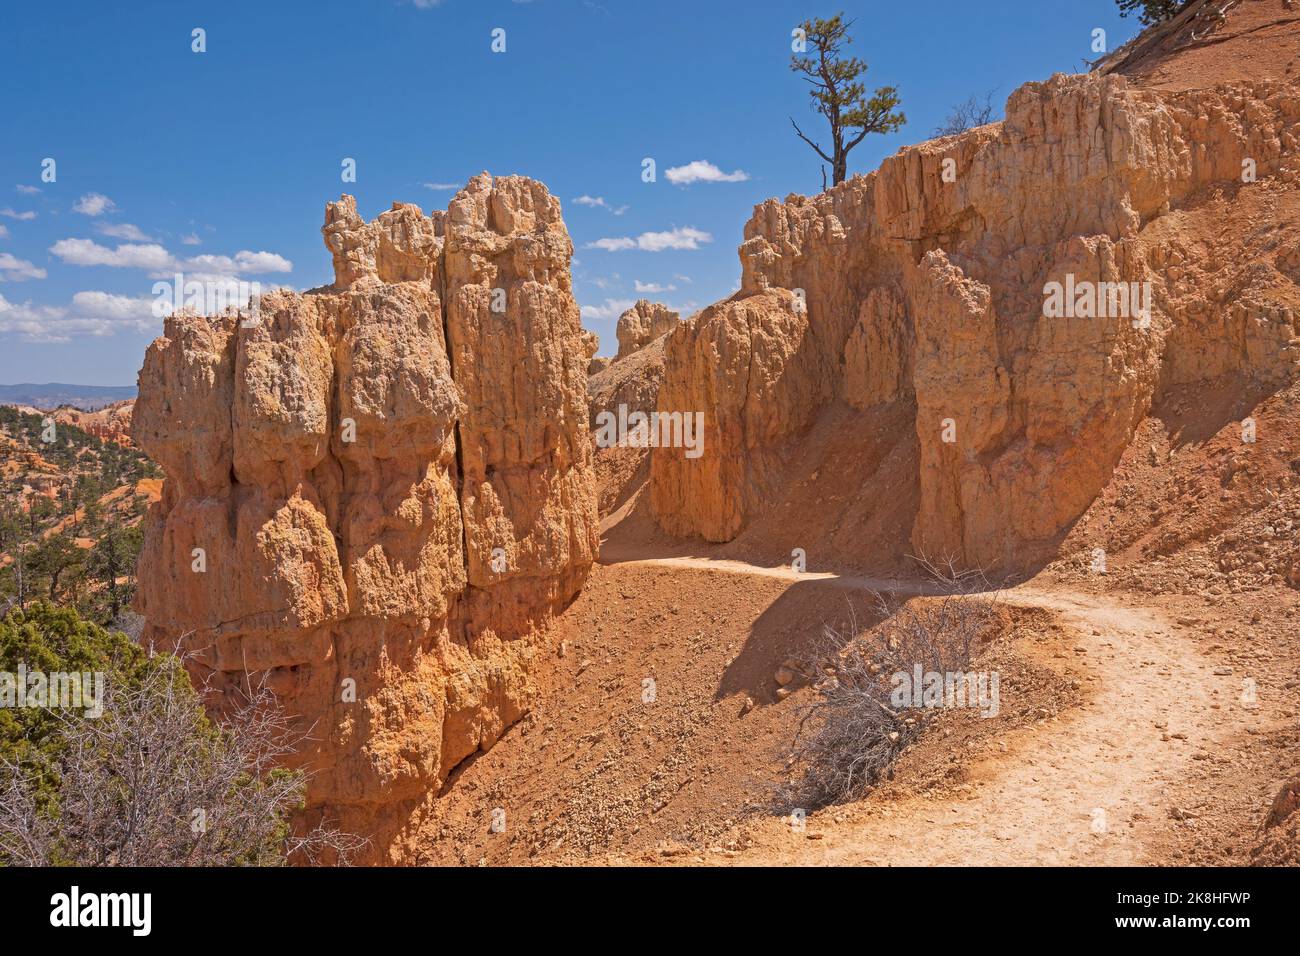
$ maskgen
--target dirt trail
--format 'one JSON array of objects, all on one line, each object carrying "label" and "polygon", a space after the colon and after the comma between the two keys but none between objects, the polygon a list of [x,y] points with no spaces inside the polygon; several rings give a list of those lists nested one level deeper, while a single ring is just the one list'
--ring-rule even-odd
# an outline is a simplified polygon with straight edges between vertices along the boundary
[{"label": "dirt trail", "polygon": [[743,576],[773,578],[793,583],[812,581],[825,581],[848,588],[888,591],[910,594],[930,593],[933,589],[925,582],[881,577],[871,577],[812,571],[796,572],[789,566],[760,566],[736,560],[698,557],[669,557],[631,556],[630,551],[613,560],[602,555],[601,563],[606,564],[687,569],[692,571],[710,570]]},{"label": "dirt trail", "polygon": [[1150,826],[1162,824],[1169,786],[1189,772],[1193,746],[1171,746],[1164,737],[1199,745],[1232,732],[1223,719],[1232,710],[1216,708],[1215,692],[1229,699],[1238,691],[1232,676],[1219,676],[1186,638],[1171,633],[1162,614],[1154,609],[1117,607],[1095,597],[1022,588],[1005,595],[1009,603],[1055,610],[1075,629],[1099,690],[1089,705],[1056,721],[1013,735],[1006,752],[977,764],[970,773],[977,785],[966,799],[936,801],[917,798],[881,809],[865,820],[821,823],[815,816],[807,827],[824,835],[820,841],[789,833],[789,824],[774,823],[767,828],[774,840],[756,854],[745,854],[746,862],[817,864],[1007,865],[1142,864]]},{"label": "dirt trail", "polygon": [[[1188,637],[1175,633],[1163,612],[1150,607],[1123,607],[1104,597],[1076,593],[1048,592],[1029,584],[1002,593],[1003,599],[1013,605],[1051,609],[1076,632],[1075,655],[1087,665],[1097,691],[1087,705],[1052,721],[1011,733],[1002,750],[970,767],[971,792],[938,800],[919,797],[888,803],[870,801],[809,816],[806,833],[794,831],[786,820],[764,820],[750,832],[756,845],[730,860],[741,864],[939,865],[1018,864],[1130,864],[1144,862],[1152,829],[1164,827],[1170,788],[1191,773],[1196,750],[1225,740],[1250,721],[1247,712],[1229,704],[1239,693],[1240,679],[1216,671]],[[847,587],[891,588],[916,593],[924,589],[916,583],[749,566],[742,562],[678,557],[637,559],[634,563],[686,569],[707,568],[740,575],[791,580],[833,580]]]}]

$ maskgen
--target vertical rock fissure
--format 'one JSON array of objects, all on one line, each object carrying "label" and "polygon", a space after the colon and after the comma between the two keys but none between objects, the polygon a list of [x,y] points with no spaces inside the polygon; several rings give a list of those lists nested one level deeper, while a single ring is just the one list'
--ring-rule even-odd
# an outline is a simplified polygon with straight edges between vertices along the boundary
[{"label": "vertical rock fissure", "polygon": [[[454,481],[461,538],[461,561],[466,590],[470,589],[469,546],[467,523],[463,505],[465,476],[464,461],[464,441],[462,431],[462,412],[458,412],[453,427],[454,456],[456,472]],[[457,376],[457,363],[449,319],[450,305],[446,263],[446,250],[450,237],[445,235],[443,245],[439,252],[435,277],[437,282],[445,349],[447,356],[450,377],[459,395],[460,385]]]}]

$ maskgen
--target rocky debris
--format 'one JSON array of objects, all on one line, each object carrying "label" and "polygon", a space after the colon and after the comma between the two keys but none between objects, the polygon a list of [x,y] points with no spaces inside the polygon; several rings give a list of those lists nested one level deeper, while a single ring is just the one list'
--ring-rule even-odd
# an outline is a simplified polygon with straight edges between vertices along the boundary
[{"label": "rocky debris", "polygon": [[[1162,452],[1156,465],[1135,449],[1126,450],[1109,485],[1070,532],[1050,570],[1075,584],[1097,583],[1098,575],[1092,570],[1090,553],[1098,546],[1110,556],[1109,576],[1117,587],[1150,593],[1188,593],[1215,596],[1242,594],[1285,584],[1300,589],[1300,549],[1295,531],[1300,527],[1300,470],[1292,466],[1300,439],[1300,422],[1293,413],[1300,396],[1300,382],[1273,394],[1252,411],[1247,405],[1229,415],[1215,413],[1215,434],[1172,455],[1163,451],[1195,424],[1204,407],[1222,406],[1226,398],[1235,402],[1230,386],[1188,387],[1167,398],[1138,432],[1143,443],[1155,436]],[[1257,422],[1258,442],[1243,444],[1240,419],[1248,414]]]},{"label": "rocky debris", "polygon": [[[861,496],[901,501],[906,495],[870,482],[882,462],[915,441],[917,495],[908,552],[951,556],[967,566],[1022,568],[1050,558],[1064,534],[1099,495],[1144,418],[1167,390],[1233,375],[1265,394],[1288,384],[1300,357],[1300,278],[1286,256],[1300,241],[1291,208],[1299,180],[1300,114],[1291,86],[1275,81],[1242,81],[1226,88],[1165,91],[1140,88],[1123,76],[1090,74],[1026,84],[1010,96],[1005,121],[904,149],[873,171],[818,195],[761,203],[744,230],[740,292],[683,323],[667,337],[659,410],[703,411],[708,454],[692,461],[668,448],[651,452],[650,500],[659,525],[673,534],[727,542],[771,508],[814,425],[834,407],[909,409],[916,435],[899,437],[861,464]],[[1253,213],[1231,234],[1246,255],[1223,255],[1186,233],[1192,225],[1223,218],[1215,203],[1230,189]],[[1050,283],[1099,293],[1104,307],[1045,316]]]},{"label": "rocky debris", "polygon": [[679,314],[664,305],[641,299],[621,315],[617,322],[616,331],[619,346],[615,361],[623,359],[646,346],[651,342],[675,328],[680,320]]},{"label": "rocky debris", "polygon": [[1264,824],[1265,829],[1280,826],[1293,816],[1300,807],[1300,776],[1287,782],[1276,795]]},{"label": "rocky debris", "polygon": [[1251,851],[1251,864],[1261,866],[1295,866],[1300,864],[1300,812],[1300,777],[1294,777],[1283,785],[1274,800],[1262,827],[1258,841]]},{"label": "rocky debris", "polygon": [[367,224],[348,195],[328,206],[323,234],[335,261],[335,285],[301,295],[278,290],[261,298],[259,317],[172,315],[145,357],[133,429],[136,440],[167,472],[161,501],[150,513],[140,565],[138,608],[147,620],[145,640],[168,647],[178,640],[193,654],[192,673],[218,690],[217,709],[234,703],[247,674],[264,675],[289,710],[314,727],[308,812],[374,835],[379,858],[399,860],[401,827],[465,757],[490,746],[530,706],[533,632],[581,588],[598,547],[595,491],[585,395],[587,357],[568,270],[572,247],[556,199],[532,179],[481,175],[458,193],[445,214],[400,203]]}]

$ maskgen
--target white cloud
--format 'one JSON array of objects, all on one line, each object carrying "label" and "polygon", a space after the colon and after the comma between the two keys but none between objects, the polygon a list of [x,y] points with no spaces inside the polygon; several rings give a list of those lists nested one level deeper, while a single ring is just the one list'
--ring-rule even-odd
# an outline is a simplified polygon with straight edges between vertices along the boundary
[{"label": "white cloud", "polygon": [[9,234],[7,227],[0,223],[0,238],[8,238]]},{"label": "white cloud", "polygon": [[16,184],[15,188],[20,193],[29,195],[34,194],[39,194],[41,190],[37,187],[21,184]]},{"label": "white cloud", "polygon": [[731,173],[725,173],[712,163],[705,160],[696,160],[683,166],[670,168],[664,173],[669,182],[675,185],[687,185],[698,182],[739,182],[749,180],[749,174],[739,169]]},{"label": "white cloud", "polygon": [[582,318],[599,320],[616,318],[635,304],[635,300],[627,299],[617,299],[607,298],[602,305],[581,305],[580,310]]},{"label": "white cloud", "polygon": [[619,238],[603,238],[587,244],[585,248],[590,248],[603,249],[607,251],[618,251],[636,248],[637,244],[635,240],[625,237]]},{"label": "white cloud", "polygon": [[15,335],[28,342],[65,343],[76,337],[104,337],[120,331],[152,333],[161,324],[152,314],[153,299],[149,296],[136,298],[97,291],[85,291],[74,294],[69,307],[38,305],[28,301],[18,304],[10,303],[0,295],[0,336]]},{"label": "white cloud", "polygon": [[279,255],[265,251],[253,252],[245,250],[236,253],[235,260],[237,269],[242,272],[258,273],[279,272],[292,272],[293,266],[291,261]]},{"label": "white cloud", "polygon": [[30,301],[20,304],[11,304],[0,294],[0,334],[17,334],[30,341],[67,341],[67,336],[59,336],[54,334],[51,327],[65,315],[65,310],[44,306],[33,306]]},{"label": "white cloud", "polygon": [[665,285],[656,283],[643,283],[639,280],[634,280],[634,288],[636,292],[641,293],[657,294],[676,290],[676,286],[672,284]]},{"label": "white cloud", "polygon": [[100,318],[119,323],[133,324],[141,331],[146,331],[155,324],[152,308],[155,300],[152,296],[132,297],[97,291],[83,291],[75,294],[72,299],[73,310],[83,316]]},{"label": "white cloud", "polygon": [[229,279],[242,274],[255,274],[292,271],[292,262],[280,255],[264,251],[241,250],[232,257],[206,254],[180,260],[159,244],[121,244],[112,249],[88,239],[69,239],[58,240],[48,251],[68,264],[82,266],[104,266],[147,270],[155,277],[168,278],[177,271],[202,273]]},{"label": "white cloud", "polygon": [[36,267],[30,261],[18,259],[8,253],[0,253],[0,281],[22,281],[30,279],[44,279],[47,275],[46,270]]},{"label": "white cloud", "polygon": [[642,233],[637,239],[638,249],[655,252],[667,249],[690,250],[697,249],[700,243],[712,242],[712,234],[690,227],[682,227],[667,231]]},{"label": "white cloud", "polygon": [[21,221],[28,221],[33,220],[37,217],[37,213],[32,211],[16,212],[12,208],[6,207],[0,210],[0,216],[4,216]]},{"label": "white cloud", "polygon": [[205,254],[189,258],[178,264],[184,270],[194,270],[229,275],[248,273],[291,272],[293,267],[292,262],[277,254],[262,251],[256,252],[243,250],[236,253],[234,257]]},{"label": "white cloud", "polygon": [[181,243],[184,245],[197,245],[201,244],[201,240],[196,233],[191,233],[181,237]]},{"label": "white cloud", "polygon": [[73,204],[73,211],[92,217],[99,216],[116,208],[115,203],[108,197],[101,194],[92,192],[84,195]]},{"label": "white cloud", "polygon": [[621,216],[629,207],[626,205],[615,207],[611,206],[603,197],[593,197],[585,194],[577,197],[572,201],[576,204],[593,208],[602,208],[607,210],[616,216]]},{"label": "white cloud", "polygon": [[635,248],[644,251],[657,252],[669,249],[680,250],[691,250],[698,249],[700,244],[713,241],[711,234],[691,227],[679,227],[670,230],[656,232],[652,231],[642,233],[634,239],[627,237],[603,238],[587,244],[587,248],[597,248],[609,251],[621,251]]},{"label": "white cloud", "polygon": [[456,183],[426,182],[422,182],[421,185],[426,188],[436,191],[446,191],[455,190],[460,188],[460,184]]},{"label": "white cloud", "polygon": [[149,237],[138,227],[129,223],[116,224],[105,222],[96,223],[96,230],[106,236],[138,242],[149,242]]},{"label": "white cloud", "polygon": [[688,276],[681,274],[675,274],[674,277],[676,280],[685,284],[693,284],[693,280]]},{"label": "white cloud", "polygon": [[49,248],[50,252],[68,264],[83,266],[106,266],[123,268],[160,269],[170,268],[174,261],[170,253],[158,244],[121,244],[112,250],[89,239],[62,239]]}]

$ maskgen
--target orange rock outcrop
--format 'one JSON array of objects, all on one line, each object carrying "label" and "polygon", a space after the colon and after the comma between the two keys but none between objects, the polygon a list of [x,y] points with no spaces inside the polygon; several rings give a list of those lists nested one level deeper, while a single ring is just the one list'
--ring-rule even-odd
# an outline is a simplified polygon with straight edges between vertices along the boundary
[{"label": "orange rock outcrop", "polygon": [[50,414],[58,424],[69,424],[103,440],[125,445],[131,445],[130,434],[134,400],[126,400],[89,412],[70,407],[61,407]]},{"label": "orange rock outcrop", "polygon": [[[861,462],[860,497],[881,502],[914,501],[908,550],[986,567],[1023,568],[1045,559],[1101,490],[1143,418],[1163,389],[1230,376],[1264,392],[1282,387],[1296,372],[1300,226],[1293,213],[1300,188],[1300,102],[1293,83],[1242,81],[1216,89],[1143,89],[1123,76],[1090,74],[1026,84],[1010,96],[1005,121],[904,149],[873,171],[817,195],[762,203],[744,230],[741,290],[678,327],[667,339],[659,410],[705,413],[708,454],[693,460],[668,447],[652,451],[650,488],[653,511],[664,530],[717,542],[732,540],[777,498],[791,498],[785,471],[816,423],[835,407],[850,428],[884,408],[905,407],[915,429],[894,443],[915,459],[915,493],[872,484],[880,458]],[[1050,285],[1134,291],[1131,304],[1054,315],[1048,301]],[[1214,243],[1198,238],[1230,214]]]},{"label": "orange rock outcrop", "polygon": [[680,320],[679,314],[662,304],[640,299],[620,315],[616,327],[616,335],[619,345],[615,361],[620,360],[636,352],[677,326]]},{"label": "orange rock outcrop", "polygon": [[309,813],[374,839],[375,859],[402,860],[402,831],[463,759],[489,746],[528,709],[535,630],[579,591],[598,549],[595,491],[585,398],[587,353],[568,274],[572,247],[557,200],[533,180],[482,174],[432,216],[402,203],[366,223],[349,196],[328,205],[323,233],[335,266],[335,285],[303,294],[280,291],[263,296],[257,316],[171,316],[144,360],[134,421],[134,438],[167,472],[161,501],[150,513],[139,570],[139,609],[147,619],[146,640],[181,643],[192,655],[192,673],[218,690],[218,705],[234,702],[249,674],[265,674],[290,711],[311,725]]}]

